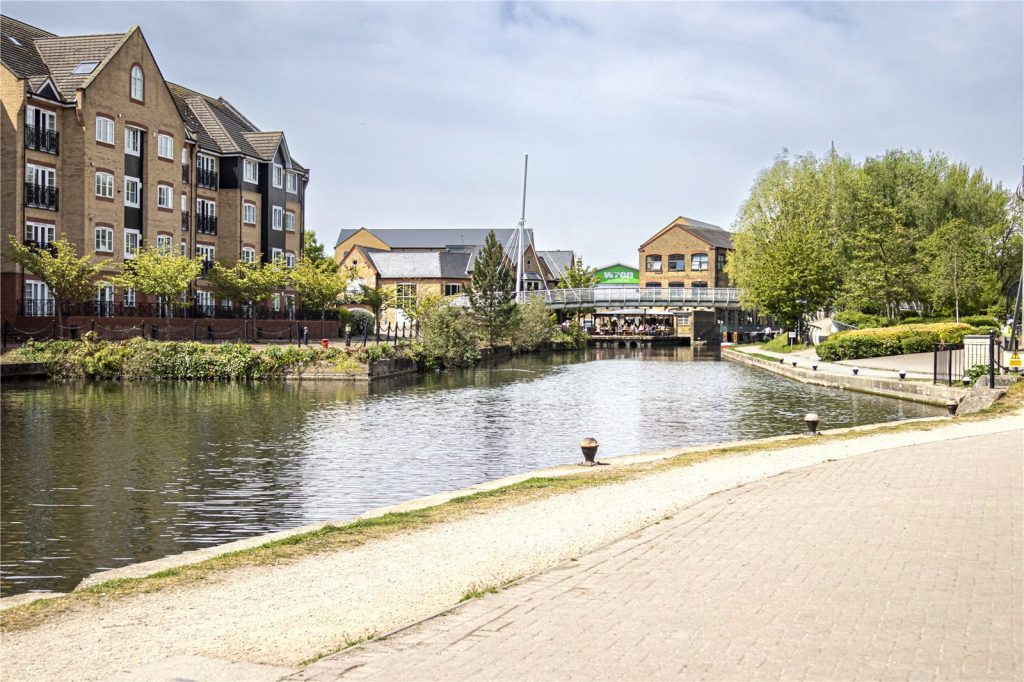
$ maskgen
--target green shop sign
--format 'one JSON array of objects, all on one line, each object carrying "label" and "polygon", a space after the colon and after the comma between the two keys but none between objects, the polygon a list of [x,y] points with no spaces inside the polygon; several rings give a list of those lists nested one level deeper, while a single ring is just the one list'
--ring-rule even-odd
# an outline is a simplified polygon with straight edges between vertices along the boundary
[{"label": "green shop sign", "polygon": [[595,272],[600,278],[599,285],[606,286],[634,286],[639,285],[639,270],[622,264],[617,264],[599,269]]}]

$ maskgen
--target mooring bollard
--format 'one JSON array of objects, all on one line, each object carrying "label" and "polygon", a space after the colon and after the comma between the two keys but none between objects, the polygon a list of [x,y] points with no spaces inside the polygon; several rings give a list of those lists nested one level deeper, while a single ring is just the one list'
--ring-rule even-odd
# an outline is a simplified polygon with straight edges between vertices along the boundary
[{"label": "mooring bollard", "polygon": [[595,438],[587,437],[580,441],[580,446],[585,460],[584,464],[595,464],[595,458],[599,445]]},{"label": "mooring bollard", "polygon": [[791,363],[794,368],[797,366],[797,361],[792,361],[792,363]]},{"label": "mooring bollard", "polygon": [[779,358],[779,362],[780,364],[784,364],[785,360],[784,358]]},{"label": "mooring bollard", "polygon": [[906,371],[904,370],[900,370],[898,374],[901,381],[905,379],[906,375]]},{"label": "mooring bollard", "polygon": [[816,371],[818,367],[818,365],[816,364],[812,364],[812,371]]},{"label": "mooring bollard", "polygon": [[809,435],[813,436],[817,434],[817,429],[819,422],[819,416],[815,413],[808,413],[804,419],[806,425],[808,429]]},{"label": "mooring bollard", "polygon": [[948,399],[946,402],[946,407],[950,416],[952,417],[955,416],[959,403],[953,399]]},{"label": "mooring bollard", "polygon": [[859,372],[859,367],[855,367],[851,369],[854,376],[857,376]]},{"label": "mooring bollard", "polygon": [[964,375],[962,379],[962,383],[965,388],[970,386],[971,380],[969,376],[968,375]]}]

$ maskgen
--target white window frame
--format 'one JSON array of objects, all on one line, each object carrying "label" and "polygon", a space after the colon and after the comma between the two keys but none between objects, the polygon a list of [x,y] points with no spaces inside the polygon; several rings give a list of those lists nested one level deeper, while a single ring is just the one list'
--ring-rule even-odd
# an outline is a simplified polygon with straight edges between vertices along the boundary
[{"label": "white window frame", "polygon": [[212,262],[215,260],[215,247],[213,246],[202,244],[196,244],[196,257],[202,256],[205,261]]},{"label": "white window frame", "polygon": [[259,168],[258,163],[249,159],[244,159],[243,164],[243,181],[255,184],[257,184],[259,180],[259,176],[258,172]]},{"label": "white window frame", "polygon": [[[49,187],[56,187],[56,170],[53,168],[26,163],[26,174],[25,178],[26,182]],[[40,180],[45,178],[47,180],[42,182]]]},{"label": "white window frame", "polygon": [[187,257],[187,241],[183,238],[180,243],[180,246],[181,256],[186,257]]},{"label": "white window frame", "polygon": [[26,126],[36,126],[36,119],[40,118],[47,124],[42,128],[46,130],[56,131],[56,113],[50,110],[28,105],[26,107]]},{"label": "white window frame", "polygon": [[105,116],[96,115],[96,140],[104,143],[113,145],[115,136],[115,121]]},{"label": "white window frame", "polygon": [[283,188],[283,179],[284,171],[283,166],[275,163],[273,166],[273,186],[276,188]]},{"label": "white window frame", "polygon": [[130,74],[130,95],[133,100],[144,101],[144,92],[145,88],[144,79],[144,74],[142,70],[138,65],[134,65],[131,69]]},{"label": "white window frame", "polygon": [[130,307],[134,308],[137,304],[137,293],[135,289],[127,286],[124,290],[124,294],[123,303],[124,307]]},{"label": "white window frame", "polygon": [[114,178],[113,174],[103,171],[96,171],[95,176],[95,188],[97,197],[108,198],[113,199],[114,195]]},{"label": "white window frame", "polygon": [[[96,226],[94,233],[94,251],[101,253],[113,253],[113,241],[114,231],[112,227],[102,226]],[[101,234],[104,237],[101,239]]]},{"label": "white window frame", "polygon": [[256,252],[254,248],[250,247],[242,247],[241,252],[241,258],[242,262],[251,263],[256,262]]},{"label": "white window frame", "polygon": [[[136,156],[141,156],[141,151],[143,144],[143,140],[145,136],[145,131],[138,127],[125,125],[125,154]],[[134,138],[134,144],[131,143]]]},{"label": "white window frame", "polygon": [[[124,206],[131,207],[139,208],[141,201],[141,179],[126,175],[124,185]],[[129,187],[134,184],[134,201],[130,200],[130,194]]]},{"label": "white window frame", "polygon": [[285,265],[290,268],[294,268],[296,265],[296,257],[294,253],[289,252],[285,252],[284,259],[285,257]]},{"label": "white window frame", "polygon": [[294,212],[290,211],[285,211],[284,222],[286,231],[294,232],[296,228],[296,216]]},{"label": "white window frame", "polygon": [[395,307],[406,311],[410,305],[415,305],[418,295],[418,287],[416,282],[402,282],[397,285],[395,291]]},{"label": "white window frame", "polygon": [[173,160],[174,156],[174,136],[158,133],[157,144],[157,153],[159,157]]},{"label": "white window frame", "polygon": [[243,222],[247,224],[256,225],[256,204],[248,202],[243,202]]},{"label": "white window frame", "polygon": [[187,147],[184,144],[181,149],[181,161],[182,165],[189,165],[189,156]]},{"label": "white window frame", "polygon": [[34,241],[44,246],[55,240],[55,224],[41,223],[33,221],[25,221],[25,239]]},{"label": "white window frame", "polygon": [[23,303],[31,303],[25,311],[26,316],[49,316],[54,314],[54,300],[52,292],[47,284],[39,280],[31,279],[26,279],[24,283],[23,294],[24,299]]},{"label": "white window frame", "polygon": [[212,290],[197,289],[196,294],[196,303],[197,307],[206,308],[212,308],[215,304],[215,300]]},{"label": "white window frame", "polygon": [[281,308],[281,298],[280,294],[275,293],[272,297],[272,307],[275,312],[279,312]]},{"label": "white window frame", "polygon": [[170,185],[158,184],[157,187],[157,206],[161,208],[173,209],[173,189]]},{"label": "white window frame", "polygon": [[272,229],[280,231],[283,229],[283,219],[284,209],[279,206],[272,206]]},{"label": "white window frame", "polygon": [[[123,243],[124,247],[123,252],[123,259],[128,260],[135,258],[139,248],[141,248],[141,243],[142,239],[140,230],[127,228],[124,231]],[[131,240],[135,242],[134,251],[131,249],[130,244]]]},{"label": "white window frame", "polygon": [[164,254],[170,254],[173,247],[173,238],[169,235],[157,235],[156,242],[157,249]]},{"label": "white window frame", "polygon": [[298,174],[293,172],[288,172],[286,175],[286,184],[287,192],[293,194],[298,194]]},{"label": "white window frame", "polygon": [[283,256],[283,250],[279,248],[274,247],[271,251],[271,260],[272,262]]}]

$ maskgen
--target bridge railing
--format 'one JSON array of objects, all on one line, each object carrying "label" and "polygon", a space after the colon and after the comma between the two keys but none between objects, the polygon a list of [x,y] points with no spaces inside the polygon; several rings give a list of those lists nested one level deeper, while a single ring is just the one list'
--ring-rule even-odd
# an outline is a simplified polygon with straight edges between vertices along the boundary
[{"label": "bridge railing", "polygon": [[601,307],[624,306],[729,304],[739,302],[740,292],[735,288],[679,287],[657,288],[649,287],[598,287],[589,289],[556,289],[541,291],[523,292],[520,296],[520,300],[525,300],[531,296],[540,296],[548,305],[556,307]]}]

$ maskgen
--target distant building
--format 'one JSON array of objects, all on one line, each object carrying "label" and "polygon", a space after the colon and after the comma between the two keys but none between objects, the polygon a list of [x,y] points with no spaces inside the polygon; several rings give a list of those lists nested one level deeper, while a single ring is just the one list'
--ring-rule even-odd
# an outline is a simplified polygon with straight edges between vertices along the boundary
[{"label": "distant building", "polygon": [[730,283],[724,269],[730,253],[734,250],[731,234],[717,226],[680,216],[639,246],[640,285],[644,287],[728,287]]},{"label": "distant building", "polygon": [[620,263],[617,263],[598,269],[594,272],[599,277],[598,286],[606,287],[609,286],[639,286],[640,282],[639,273],[639,269]]},{"label": "distant building", "polygon": [[[429,295],[458,296],[470,280],[474,263],[490,229],[372,229],[362,228],[341,230],[335,246],[335,259],[343,268],[354,268],[357,277],[353,289],[362,284],[375,287],[388,286],[395,288],[397,311],[386,314],[389,321],[404,319],[402,309],[419,297]],[[555,288],[564,271],[572,266],[575,254],[571,251],[544,251],[534,249],[532,230],[528,230],[529,237],[524,259],[524,282],[526,290],[539,290]],[[514,242],[516,229],[493,230],[500,246],[510,255],[517,251]],[[509,265],[515,269],[514,257],[509,255]]]}]

